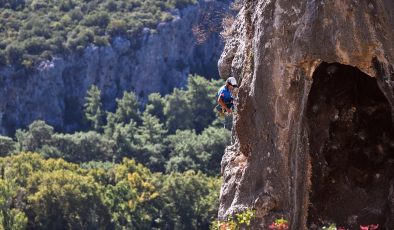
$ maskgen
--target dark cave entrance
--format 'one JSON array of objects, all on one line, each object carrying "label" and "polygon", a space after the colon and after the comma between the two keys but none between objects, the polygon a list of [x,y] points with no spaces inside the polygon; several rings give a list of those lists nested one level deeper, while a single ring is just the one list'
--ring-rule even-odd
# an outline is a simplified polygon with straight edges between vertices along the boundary
[{"label": "dark cave entrance", "polygon": [[379,88],[376,79],[369,76],[362,72],[357,68],[336,63],[322,63],[313,73],[313,82],[308,100],[306,117],[309,131],[310,151],[312,170],[310,202],[308,213],[308,229],[319,229],[316,227],[332,223],[351,229],[359,229],[359,225],[379,224],[380,229],[394,229],[394,170],[394,127],[389,103]]}]

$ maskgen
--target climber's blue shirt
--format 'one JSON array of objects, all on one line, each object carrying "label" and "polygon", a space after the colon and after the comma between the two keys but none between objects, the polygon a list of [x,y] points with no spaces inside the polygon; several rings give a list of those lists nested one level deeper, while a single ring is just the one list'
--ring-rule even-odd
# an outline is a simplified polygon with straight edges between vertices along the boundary
[{"label": "climber's blue shirt", "polygon": [[223,86],[222,86],[219,90],[217,95],[222,99],[225,104],[228,104],[232,102],[233,98],[230,91],[227,89],[225,85]]}]

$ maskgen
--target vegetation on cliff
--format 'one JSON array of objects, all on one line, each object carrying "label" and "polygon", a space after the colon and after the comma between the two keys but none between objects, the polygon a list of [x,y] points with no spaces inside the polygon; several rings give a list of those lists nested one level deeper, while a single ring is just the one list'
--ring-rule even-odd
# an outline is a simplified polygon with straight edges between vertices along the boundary
[{"label": "vegetation on cliff", "polygon": [[10,64],[16,67],[31,67],[37,60],[46,59],[53,54],[81,51],[86,45],[92,43],[100,46],[108,44],[114,36],[120,35],[128,37],[132,37],[144,27],[153,28],[161,21],[167,21],[173,18],[172,10],[196,3],[197,0],[130,0],[126,1],[114,0],[93,1],[79,0],[53,0],[49,1],[37,0],[20,0],[14,1],[6,0],[0,2],[0,66]]}]

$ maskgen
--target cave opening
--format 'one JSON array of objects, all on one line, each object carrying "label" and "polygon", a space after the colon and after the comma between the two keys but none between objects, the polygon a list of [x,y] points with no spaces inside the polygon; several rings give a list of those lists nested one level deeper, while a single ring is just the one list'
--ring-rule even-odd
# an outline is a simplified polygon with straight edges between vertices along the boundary
[{"label": "cave opening", "polygon": [[330,63],[322,62],[313,74],[313,83],[309,94],[306,113],[306,117],[309,133],[309,150],[312,169],[309,207],[307,224],[309,229],[319,229],[323,225],[327,226],[331,223],[350,229],[360,229],[359,225],[379,224],[379,229],[394,229],[394,170],[394,127],[391,115],[391,108],[387,100],[379,88],[376,79],[371,77],[354,67],[336,63]]}]

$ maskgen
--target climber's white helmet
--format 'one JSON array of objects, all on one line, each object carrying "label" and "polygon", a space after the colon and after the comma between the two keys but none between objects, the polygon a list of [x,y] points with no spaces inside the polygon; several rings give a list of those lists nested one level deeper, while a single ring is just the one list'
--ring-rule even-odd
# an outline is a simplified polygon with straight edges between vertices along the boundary
[{"label": "climber's white helmet", "polygon": [[230,77],[225,81],[234,87],[237,87],[237,82],[235,78],[234,77]]}]

